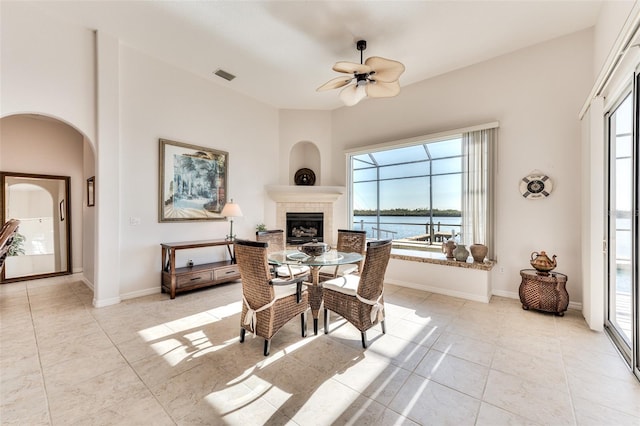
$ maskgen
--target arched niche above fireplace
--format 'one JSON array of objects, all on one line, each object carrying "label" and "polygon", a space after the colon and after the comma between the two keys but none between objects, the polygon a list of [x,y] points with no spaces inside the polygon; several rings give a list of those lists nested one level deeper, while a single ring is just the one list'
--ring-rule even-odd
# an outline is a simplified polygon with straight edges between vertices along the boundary
[{"label": "arched niche above fireplace", "polygon": [[307,141],[301,141],[293,145],[290,151],[289,158],[289,164],[288,185],[295,185],[294,177],[297,170],[304,168],[310,169],[315,173],[316,179],[315,185],[321,185],[322,180],[321,173],[321,161],[320,152],[317,146],[313,142]]}]

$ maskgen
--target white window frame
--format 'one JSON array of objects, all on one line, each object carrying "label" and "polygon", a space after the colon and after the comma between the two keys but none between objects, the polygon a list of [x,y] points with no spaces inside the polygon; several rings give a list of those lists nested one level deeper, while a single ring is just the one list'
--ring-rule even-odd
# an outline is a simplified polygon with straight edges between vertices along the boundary
[{"label": "white window frame", "polygon": [[[415,137],[359,147],[350,149],[344,151],[346,164],[347,176],[347,204],[347,222],[352,228],[353,210],[353,173],[351,157],[359,155],[424,144],[445,141],[466,133],[483,130],[498,128],[500,123],[496,121],[488,123],[431,134],[424,135]],[[494,247],[489,246],[490,251],[489,256],[494,257]],[[495,163],[497,162],[497,153],[493,152],[494,158],[489,159]],[[495,241],[494,235],[489,240]],[[495,207],[492,204],[491,208],[495,211]]]}]

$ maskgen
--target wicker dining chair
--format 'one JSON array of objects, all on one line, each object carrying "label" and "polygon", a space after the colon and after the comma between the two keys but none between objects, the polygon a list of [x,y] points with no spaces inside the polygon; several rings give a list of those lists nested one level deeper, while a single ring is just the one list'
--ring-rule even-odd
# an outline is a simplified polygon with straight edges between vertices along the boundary
[{"label": "wicker dining chair", "polygon": [[[348,252],[359,253],[365,256],[366,242],[366,231],[362,230],[353,230],[339,229],[336,250],[340,252]],[[362,260],[354,264],[347,264],[332,266],[324,266],[320,268],[319,275],[321,281],[334,278],[348,274],[361,271],[363,266],[364,260]]]},{"label": "wicker dining chair", "polygon": [[10,247],[18,230],[20,223],[20,221],[16,219],[11,219],[3,224],[2,228],[0,228],[0,273],[2,270]]},{"label": "wicker dining chair", "polygon": [[[265,230],[265,231],[256,231],[256,241],[268,243],[268,253],[271,253],[285,250],[285,245],[284,230]],[[295,277],[303,275],[307,275],[311,272],[309,266],[299,265],[287,265],[276,266],[273,270],[275,276],[284,278],[291,277]]]},{"label": "wicker dining chair", "polygon": [[359,275],[349,274],[323,282],[324,318],[324,333],[329,334],[329,311],[335,312],[352,324],[361,332],[362,344],[363,348],[367,347],[366,331],[379,322],[382,328],[382,334],[386,333],[384,318],[384,308],[383,289],[384,277],[390,256],[391,248],[391,240],[382,240],[367,243],[367,250],[363,268]]},{"label": "wicker dining chair", "polygon": [[240,342],[244,342],[246,331],[265,339],[264,348],[264,356],[269,355],[271,339],[282,327],[297,315],[301,316],[301,335],[305,338],[307,327],[306,314],[309,307],[308,292],[302,285],[309,276],[302,276],[287,280],[272,277],[270,272],[267,255],[267,249],[268,243],[236,239],[234,243],[236,258],[241,277],[243,301],[242,306],[241,321]]}]

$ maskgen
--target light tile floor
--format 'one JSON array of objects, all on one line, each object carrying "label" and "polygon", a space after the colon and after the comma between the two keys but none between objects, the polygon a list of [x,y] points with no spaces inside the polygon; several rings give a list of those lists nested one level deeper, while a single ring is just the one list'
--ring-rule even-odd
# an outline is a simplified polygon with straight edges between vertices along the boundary
[{"label": "light tile floor", "polygon": [[239,341],[240,284],[234,283],[180,295],[174,301],[161,294],[129,300],[113,306],[98,309],[91,307],[92,293],[76,276],[0,285],[1,340],[0,417],[1,425],[137,425],[258,424],[321,425],[337,424],[508,425],[640,425],[640,386],[604,335],[589,330],[579,312],[570,311],[563,317],[523,310],[517,300],[494,297],[489,305],[395,286],[386,286],[387,334],[382,335],[378,326],[368,332],[370,347],[363,351],[358,331],[338,318],[329,335],[299,337],[299,321],[294,320],[274,337],[269,358],[262,355],[263,339],[249,337],[242,345]]}]

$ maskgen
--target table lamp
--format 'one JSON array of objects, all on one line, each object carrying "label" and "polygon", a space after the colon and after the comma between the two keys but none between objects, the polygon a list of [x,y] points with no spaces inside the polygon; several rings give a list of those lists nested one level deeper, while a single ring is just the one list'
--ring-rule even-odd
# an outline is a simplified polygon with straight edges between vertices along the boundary
[{"label": "table lamp", "polygon": [[239,205],[233,202],[233,199],[229,199],[231,200],[227,203],[225,205],[221,212],[221,215],[230,218],[230,233],[225,238],[232,241],[235,239],[235,235],[233,233],[233,217],[242,217],[243,215]]}]

